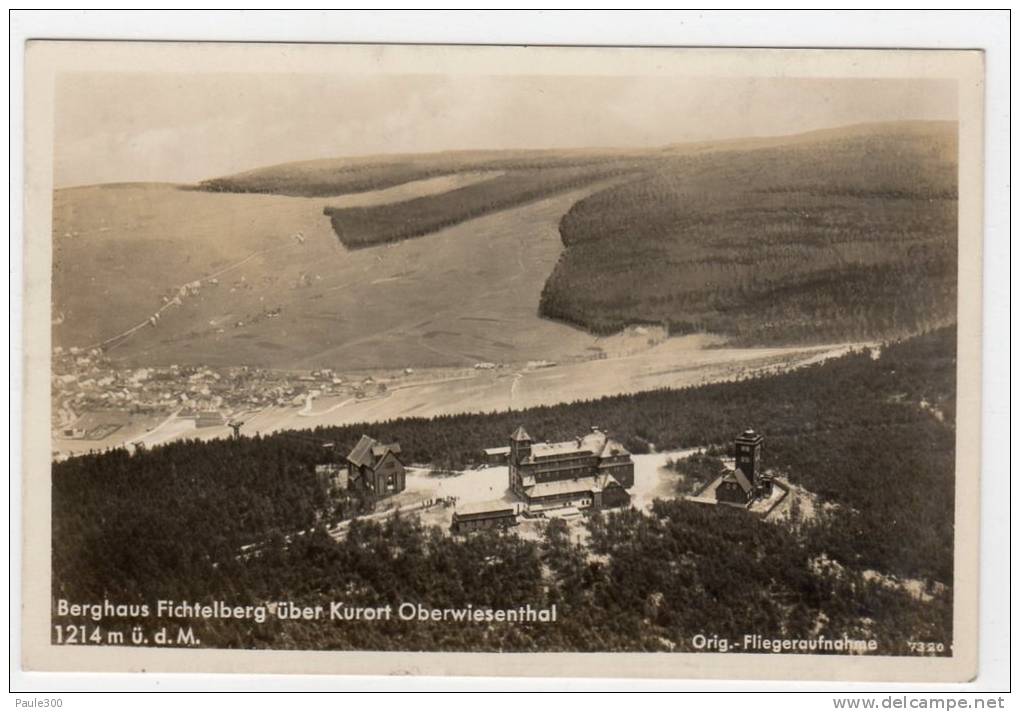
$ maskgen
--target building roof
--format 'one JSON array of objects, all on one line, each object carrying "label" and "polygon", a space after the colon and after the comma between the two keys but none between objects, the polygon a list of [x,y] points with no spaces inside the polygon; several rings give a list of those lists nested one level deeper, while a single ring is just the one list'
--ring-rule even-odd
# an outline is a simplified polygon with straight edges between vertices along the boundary
[{"label": "building roof", "polygon": [[621,483],[612,474],[602,473],[597,475],[597,479],[601,485],[601,489],[605,490],[613,486],[625,489]]},{"label": "building roof", "polygon": [[575,479],[561,480],[538,483],[524,489],[529,497],[544,497],[574,493],[585,493],[600,492],[611,484],[621,486],[617,480],[612,475],[604,474],[603,475],[583,477]]},{"label": "building roof", "polygon": [[502,514],[508,512],[515,512],[515,505],[502,500],[490,500],[479,502],[471,502],[458,505],[454,513],[459,516],[490,514]]},{"label": "building roof", "polygon": [[597,487],[595,477],[583,477],[581,478],[538,483],[525,489],[529,497],[546,497],[564,494],[579,493],[592,493]]},{"label": "building roof", "polygon": [[605,442],[602,449],[598,454],[600,458],[615,457],[615,456],[630,455],[630,453],[622,444],[610,437],[606,436]]},{"label": "building roof", "polygon": [[590,449],[582,447],[579,440],[571,440],[567,441],[552,443],[537,443],[532,446],[531,455],[532,459],[536,459],[541,458],[567,454],[587,452],[594,454]]},{"label": "building roof", "polygon": [[509,454],[510,450],[510,446],[502,446],[504,447],[487,448],[483,450],[483,453],[487,455],[504,455]]},{"label": "building roof", "polygon": [[555,516],[562,519],[576,517],[582,514],[581,510],[573,506],[547,510]]},{"label": "building roof", "polygon": [[764,437],[753,429],[749,428],[742,433],[735,441],[739,443],[744,443],[753,444],[764,440]]},{"label": "building roof", "polygon": [[383,444],[364,434],[347,457],[348,461],[357,466],[375,466],[389,453],[397,454],[401,452],[399,444]]},{"label": "building roof", "polygon": [[610,437],[604,432],[594,428],[592,431],[583,437],[572,440],[552,443],[537,443],[532,445],[530,461],[541,458],[572,454],[581,454],[588,453],[599,458],[613,457],[631,454],[619,442]]},{"label": "building roof", "polygon": [[518,426],[511,436],[511,440],[519,442],[522,441],[531,441],[531,438],[523,427],[524,426]]},{"label": "building roof", "polygon": [[608,436],[600,430],[594,429],[592,431],[579,440],[579,449],[586,450],[600,456],[608,441]]},{"label": "building roof", "polygon": [[373,463],[374,459],[371,452],[373,447],[378,444],[374,439],[364,434],[346,458],[348,461],[358,466],[368,465]]}]

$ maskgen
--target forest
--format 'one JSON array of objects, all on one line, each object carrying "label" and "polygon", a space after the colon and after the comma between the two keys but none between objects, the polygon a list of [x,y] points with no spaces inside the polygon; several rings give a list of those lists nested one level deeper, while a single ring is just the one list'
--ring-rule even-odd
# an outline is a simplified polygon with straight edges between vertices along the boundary
[{"label": "forest", "polygon": [[521,205],[602,180],[625,170],[624,166],[611,167],[550,169],[539,171],[515,171],[477,183],[433,196],[421,197],[397,203],[371,207],[360,207],[337,209],[328,207],[324,209],[339,240],[348,248],[366,247],[426,235],[467,220]]},{"label": "forest", "polygon": [[714,446],[679,459],[669,459],[666,466],[679,475],[676,488],[678,495],[697,495],[715,479],[723,469],[724,463],[717,453],[723,452],[720,446]]},{"label": "forest", "polygon": [[957,126],[948,122],[903,122],[849,127],[782,138],[671,146],[652,151],[493,151],[315,161],[271,167],[200,183],[198,190],[267,193],[327,198],[460,172],[497,171],[500,175],[443,193],[375,207],[323,208],[339,240],[350,249],[427,236],[446,227],[616,176],[618,180],[574,204],[559,223],[564,250],[541,292],[539,313],[601,334],[612,334],[631,324],[661,324],[674,334],[708,332],[726,335],[735,345],[770,345],[898,338],[952,323],[956,304],[957,207]]},{"label": "forest", "polygon": [[645,151],[620,151],[609,149],[588,149],[584,150],[456,151],[432,154],[394,155],[346,159],[324,159],[271,166],[239,174],[202,181],[193,188],[209,192],[276,194],[297,197],[329,197],[385,189],[404,183],[454,174],[487,171],[514,173],[519,172],[535,177],[540,171],[578,169],[609,170],[623,162],[631,163],[655,157],[653,153]]},{"label": "forest", "polygon": [[747,150],[724,150],[664,158],[639,179],[608,187],[576,203],[560,222],[565,251],[542,291],[540,313],[607,335],[633,323],[663,324],[674,334],[704,331],[728,335],[737,344],[779,344],[900,337],[950,323],[955,315],[957,234],[956,131],[954,124],[911,124],[819,135],[813,140]]},{"label": "forest", "polygon": [[[401,443],[407,462],[461,465],[477,460],[481,448],[503,443],[518,423],[539,439],[560,439],[598,423],[637,451],[699,445],[724,454],[735,434],[751,425],[766,435],[766,466],[834,505],[832,515],[783,526],[740,512],[662,500],[648,513],[630,510],[590,516],[590,548],[577,545],[554,523],[538,543],[508,533],[452,538],[407,516],[379,523],[354,519],[346,539],[334,542],[323,525],[363,509],[315,474],[314,466],[335,457],[311,440],[280,434],[257,438],[175,443],[132,454],[122,451],[78,457],[52,464],[53,599],[141,602],[162,598],[256,602],[285,598],[300,603],[335,600],[375,605],[408,600],[440,605],[506,606],[558,604],[562,624],[458,626],[385,622],[320,625],[278,621],[258,626],[236,622],[202,623],[201,639],[211,646],[321,649],[494,650],[688,650],[692,632],[741,635],[745,632],[874,636],[887,654],[904,654],[903,639],[952,641],[952,600],[956,367],[956,328],[943,329],[779,375],[506,413],[406,420],[313,431],[344,453],[362,433]],[[931,600],[921,600],[866,575],[868,571],[924,581]],[[268,540],[260,556],[238,556],[242,546]]]}]

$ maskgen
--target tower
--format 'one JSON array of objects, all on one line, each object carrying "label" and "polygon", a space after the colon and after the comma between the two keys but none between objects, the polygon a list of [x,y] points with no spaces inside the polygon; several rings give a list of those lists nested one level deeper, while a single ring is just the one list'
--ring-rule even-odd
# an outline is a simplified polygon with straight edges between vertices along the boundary
[{"label": "tower", "polygon": [[520,479],[518,466],[530,457],[531,453],[532,440],[522,426],[519,426],[510,437],[510,451],[508,459],[508,476],[510,489],[515,492],[520,490]]},{"label": "tower", "polygon": [[761,473],[764,437],[752,429],[748,429],[735,439],[735,449],[736,467],[740,469],[751,485],[754,490],[758,489],[762,483]]},{"label": "tower", "polygon": [[519,426],[510,437],[510,462],[515,465],[530,457],[531,451],[532,439],[524,429],[523,426]]}]

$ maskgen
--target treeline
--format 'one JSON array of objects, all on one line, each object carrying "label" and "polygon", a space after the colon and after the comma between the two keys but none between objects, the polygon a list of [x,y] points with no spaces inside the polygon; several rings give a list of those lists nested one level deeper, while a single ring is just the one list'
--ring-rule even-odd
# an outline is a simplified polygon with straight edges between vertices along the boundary
[{"label": "treeline", "polygon": [[882,133],[831,137],[819,142],[741,151],[720,151],[664,160],[643,179],[607,188],[576,203],[561,221],[560,231],[566,250],[543,289],[540,313],[602,333],[612,333],[631,323],[662,323],[674,333],[709,331],[728,335],[741,344],[801,343],[844,338],[896,338],[949,322],[955,313],[957,209],[955,125],[920,125]]},{"label": "treeline", "polygon": [[477,183],[435,195],[416,198],[402,202],[371,207],[325,208],[337,237],[348,248],[366,247],[426,235],[471,219],[549,197],[565,191],[584,186],[627,170],[625,166],[606,167],[599,166],[594,168],[549,169],[538,171],[515,171]]},{"label": "treeline", "polygon": [[271,623],[256,634],[228,624],[202,634],[230,647],[280,647],[321,650],[422,650],[532,652],[665,651],[694,652],[694,634],[717,635],[741,642],[747,632],[771,636],[876,639],[881,654],[907,654],[904,640],[952,641],[952,597],[948,590],[927,603],[864,577],[859,569],[823,569],[827,551],[808,531],[797,534],[744,513],[672,501],[656,503],[649,515],[632,510],[590,517],[591,549],[576,545],[562,521],[552,521],[538,543],[490,531],[454,540],[411,519],[398,518],[384,523],[356,523],[347,542],[335,542],[319,532],[273,557],[250,561],[254,601],[284,597],[312,606],[342,600],[353,606],[393,606],[409,601],[435,608],[476,608],[557,607],[557,623],[462,625],[410,622]]},{"label": "treeline", "polygon": [[487,171],[525,172],[533,174],[539,171],[607,167],[620,162],[655,160],[651,152],[600,150],[568,151],[533,151],[468,151],[358,159],[328,159],[284,164],[200,182],[196,189],[212,192],[275,194],[299,197],[328,197],[384,189],[405,183],[459,173]]}]

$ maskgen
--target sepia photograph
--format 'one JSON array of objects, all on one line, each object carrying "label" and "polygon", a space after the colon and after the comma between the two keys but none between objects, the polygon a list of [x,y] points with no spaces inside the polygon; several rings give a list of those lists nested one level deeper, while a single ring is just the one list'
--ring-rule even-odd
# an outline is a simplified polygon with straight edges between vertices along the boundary
[{"label": "sepia photograph", "polygon": [[976,675],[980,370],[982,53],[959,51],[771,50],[42,42],[27,45],[28,202],[26,378],[42,397],[26,406],[25,516],[25,667],[40,669],[608,676],[782,678],[963,681]]}]

